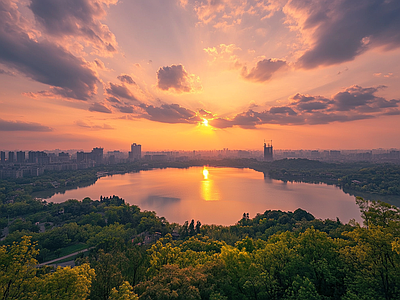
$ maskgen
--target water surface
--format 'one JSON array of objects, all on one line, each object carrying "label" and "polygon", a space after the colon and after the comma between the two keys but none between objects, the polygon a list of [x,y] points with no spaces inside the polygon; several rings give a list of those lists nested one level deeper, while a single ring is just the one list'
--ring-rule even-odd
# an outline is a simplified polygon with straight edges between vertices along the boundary
[{"label": "water surface", "polygon": [[90,186],[67,191],[63,194],[56,194],[46,201],[61,202],[71,199],[81,200],[85,197],[89,197],[94,200],[104,196],[116,195],[124,199],[129,203],[137,205],[143,210],[155,211],[158,216],[163,216],[170,222],[182,223],[190,219],[200,220],[202,224],[213,224],[228,225],[235,224],[242,216],[244,212],[249,213],[251,217],[268,210],[292,211],[301,208],[311,213],[317,218],[324,219],[328,218],[336,220],[336,216],[343,222],[348,222],[351,218],[361,222],[361,218],[358,207],[355,203],[355,197],[344,193],[341,189],[335,186],[325,184],[293,183],[265,178],[263,173],[249,169],[201,167],[193,167],[186,169],[157,169],[135,173],[120,174],[100,178],[96,183]]}]

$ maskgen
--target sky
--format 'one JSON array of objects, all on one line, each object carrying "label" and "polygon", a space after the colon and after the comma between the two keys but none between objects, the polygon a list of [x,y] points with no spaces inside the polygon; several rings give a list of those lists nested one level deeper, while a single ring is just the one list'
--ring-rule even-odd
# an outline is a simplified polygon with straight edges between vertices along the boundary
[{"label": "sky", "polygon": [[351,149],[400,148],[400,1],[396,0],[75,0],[0,0],[0,146],[2,150],[89,149],[100,147],[110,150],[128,151],[132,143],[142,144],[142,151],[228,149],[261,149],[265,140],[272,140],[275,149]]}]

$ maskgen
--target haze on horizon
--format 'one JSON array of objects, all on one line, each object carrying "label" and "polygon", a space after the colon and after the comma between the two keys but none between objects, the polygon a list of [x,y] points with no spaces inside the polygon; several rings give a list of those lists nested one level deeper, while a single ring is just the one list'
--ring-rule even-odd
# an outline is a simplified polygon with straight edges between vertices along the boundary
[{"label": "haze on horizon", "polygon": [[261,0],[172,0],[121,1],[115,0],[0,0],[0,150],[29,149],[89,149],[99,146],[109,149],[128,149],[132,142],[141,143],[147,151],[169,149],[260,149],[264,139],[272,140],[277,149],[355,149],[400,148],[399,130],[400,126],[400,0]]}]

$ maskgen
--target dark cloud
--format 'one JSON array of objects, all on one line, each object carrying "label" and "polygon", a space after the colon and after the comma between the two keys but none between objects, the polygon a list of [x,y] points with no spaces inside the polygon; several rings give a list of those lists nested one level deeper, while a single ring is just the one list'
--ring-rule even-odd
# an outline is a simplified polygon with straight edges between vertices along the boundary
[{"label": "dark cloud", "polygon": [[91,0],[31,0],[29,7],[33,13],[37,22],[45,29],[48,34],[58,37],[68,36],[75,37],[83,37],[86,42],[90,42],[95,50],[96,54],[105,55],[116,52],[117,43],[114,36],[107,26],[99,21],[107,14],[103,8],[103,1]]},{"label": "dark cloud", "polygon": [[10,76],[14,76],[16,75],[12,73],[12,72],[1,69],[0,70],[0,74],[2,74]]},{"label": "dark cloud", "polygon": [[261,61],[258,61],[256,67],[253,67],[248,73],[247,67],[243,67],[241,73],[242,77],[245,79],[256,82],[264,82],[269,80],[275,72],[286,67],[287,65],[286,61],[280,60],[265,59]]},{"label": "dark cloud", "polygon": [[1,119],[0,120],[0,131],[22,131],[43,132],[48,132],[53,130],[52,128],[45,126],[42,125],[38,123],[32,123],[17,121],[8,121]]},{"label": "dark cloud", "polygon": [[159,108],[152,105],[147,105],[143,104],[139,106],[148,114],[143,116],[143,117],[153,121],[161,122],[166,123],[196,123],[200,121],[200,119],[195,112],[185,108],[177,104],[162,104]]},{"label": "dark cloud", "polygon": [[109,83],[109,88],[106,88],[107,93],[114,96],[118,98],[123,98],[129,100],[138,101],[134,96],[130,90],[124,85],[120,85],[111,83]]},{"label": "dark cloud", "polygon": [[122,113],[127,113],[131,114],[135,112],[135,110],[133,106],[129,105],[112,105],[116,108]]},{"label": "dark cloud", "polygon": [[0,62],[10,68],[15,69],[36,81],[52,86],[49,94],[53,94],[65,97],[82,100],[86,100],[92,96],[95,92],[98,79],[95,74],[82,59],[76,57],[60,46],[57,46],[45,40],[39,41],[31,38],[27,33],[26,25],[20,20],[21,18],[17,8],[10,1],[4,0],[0,2]]},{"label": "dark cloud", "polygon": [[198,111],[198,115],[204,118],[212,118],[214,115],[210,112],[206,110],[202,109],[201,109]]},{"label": "dark cloud", "polygon": [[400,100],[393,99],[389,100],[374,95],[384,86],[365,88],[355,85],[337,93],[330,98],[326,98],[322,96],[314,96],[297,94],[290,98],[290,102],[286,105],[271,108],[262,112],[258,112],[251,109],[245,112],[239,113],[231,119],[227,119],[219,118],[214,120],[210,120],[209,124],[217,128],[224,128],[236,126],[247,128],[253,128],[258,125],[267,124],[294,125],[308,124],[312,125],[317,124],[326,124],[334,122],[347,122],[357,120],[373,118],[380,115],[396,115],[399,113],[398,106]]},{"label": "dark cloud", "polygon": [[133,80],[131,76],[127,75],[121,75],[117,77],[121,82],[129,84],[136,84],[134,80]]},{"label": "dark cloud", "polygon": [[305,52],[298,60],[299,66],[308,69],[314,68],[323,65],[331,65],[353,60],[357,56],[374,47],[381,47],[386,50],[394,49],[400,47],[400,1],[396,0],[334,0],[330,1],[310,0],[293,0],[287,2],[285,12],[289,14],[289,17],[297,21],[300,29],[304,35],[308,35],[313,42],[310,49]]},{"label": "dark cloud", "polygon": [[367,88],[363,88],[356,85],[346,89],[344,92],[337,93],[333,98],[335,104],[335,108],[340,111],[347,111],[355,109],[366,111],[379,111],[385,108],[397,107],[397,105],[400,101],[398,100],[387,100],[381,97],[376,97],[374,94],[380,89],[384,88],[386,86],[382,86]]},{"label": "dark cloud", "polygon": [[112,111],[103,104],[99,103],[95,102],[97,103],[93,103],[89,108],[89,111],[95,112],[108,113],[112,113]]},{"label": "dark cloud", "polygon": [[185,93],[193,92],[197,90],[201,89],[198,77],[197,79],[194,75],[189,75],[184,68],[183,65],[171,65],[173,66],[168,66],[160,68],[157,72],[157,86],[162,90],[168,91],[169,90],[173,90],[178,93],[187,92]]},{"label": "dark cloud", "polygon": [[297,114],[292,108],[288,107],[273,107],[268,111],[272,114],[275,114],[290,115],[290,116],[297,115]]},{"label": "dark cloud", "polygon": [[114,97],[107,97],[106,100],[111,103],[116,103],[120,104],[121,103],[120,100]]}]

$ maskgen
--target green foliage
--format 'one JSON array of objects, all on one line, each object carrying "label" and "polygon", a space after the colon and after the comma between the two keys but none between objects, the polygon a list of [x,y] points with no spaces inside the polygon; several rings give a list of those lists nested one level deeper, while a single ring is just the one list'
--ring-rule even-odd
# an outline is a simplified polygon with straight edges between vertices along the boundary
[{"label": "green foliage", "polygon": [[137,295],[133,292],[133,287],[128,283],[130,282],[124,281],[117,291],[117,289],[115,288],[113,288],[110,294],[109,300],[137,300],[139,299]]}]

